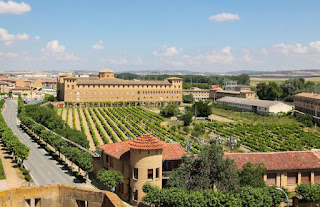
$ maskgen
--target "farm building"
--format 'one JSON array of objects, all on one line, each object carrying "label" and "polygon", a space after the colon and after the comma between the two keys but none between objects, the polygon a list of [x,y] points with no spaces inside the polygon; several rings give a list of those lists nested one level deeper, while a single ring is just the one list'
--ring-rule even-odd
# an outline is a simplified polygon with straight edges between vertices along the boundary
[{"label": "farm building", "polygon": [[105,69],[99,72],[99,77],[78,77],[67,75],[60,75],[58,83],[58,99],[61,101],[77,103],[90,102],[147,102],[157,103],[159,104],[163,102],[182,102],[182,79],[173,77],[169,78],[165,80],[157,81],[124,80],[113,77],[115,73],[108,69]]},{"label": "farm building", "polygon": [[222,104],[228,105],[234,107],[249,111],[260,114],[267,115],[271,113],[278,114],[276,113],[284,112],[288,112],[292,110],[293,108],[292,106],[282,103],[284,102],[254,99],[248,99],[233,97],[224,97],[217,100],[217,103]]},{"label": "farm building", "polygon": [[223,90],[222,88],[216,87],[218,88],[213,88],[209,89],[209,99],[213,99],[214,101],[216,100],[227,96],[228,97],[236,97],[248,99],[254,99],[255,95],[254,91],[249,90],[237,91]]},{"label": "farm building", "polygon": [[183,95],[187,95],[192,94],[194,98],[194,99],[196,102],[199,101],[204,101],[209,100],[209,89],[202,89],[195,87],[194,87],[190,89],[183,89],[182,92]]},{"label": "farm building", "polygon": [[295,110],[308,114],[314,116],[319,117],[320,115],[320,106],[319,108],[320,102],[320,94],[306,93],[300,93],[294,96],[294,102]]}]

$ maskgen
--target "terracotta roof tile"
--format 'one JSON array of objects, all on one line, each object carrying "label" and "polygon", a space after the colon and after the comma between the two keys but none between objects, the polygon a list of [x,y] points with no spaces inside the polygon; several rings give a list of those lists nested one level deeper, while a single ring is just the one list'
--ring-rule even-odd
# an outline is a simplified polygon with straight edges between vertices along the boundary
[{"label": "terracotta roof tile", "polygon": [[234,159],[236,164],[238,168],[242,168],[242,166],[248,162],[254,163],[256,164],[260,163],[264,163],[265,167],[270,171],[287,170],[291,170],[314,169],[320,169],[320,150],[314,150],[310,151],[302,151],[280,152],[256,153],[226,153],[225,156],[227,158]]},{"label": "terracotta roof tile", "polygon": [[[130,141],[126,141],[115,143],[107,144],[98,146],[98,149],[99,148],[104,151],[108,155],[120,160],[127,161],[130,159],[130,148],[134,140],[128,140]],[[184,150],[179,143],[165,143],[163,142],[164,145],[162,154],[163,160],[172,160],[181,159],[184,154]]]},{"label": "terracotta roof tile", "polygon": [[133,149],[142,150],[152,150],[163,149],[165,144],[164,142],[156,138],[149,134],[144,134],[139,137],[138,137],[130,142],[129,143],[129,147]]}]

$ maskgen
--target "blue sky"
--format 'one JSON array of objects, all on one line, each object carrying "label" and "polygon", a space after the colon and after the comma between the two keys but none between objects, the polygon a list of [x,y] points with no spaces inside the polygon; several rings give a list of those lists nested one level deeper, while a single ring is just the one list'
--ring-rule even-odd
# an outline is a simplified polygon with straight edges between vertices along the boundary
[{"label": "blue sky", "polygon": [[73,70],[77,69],[95,71],[107,67],[115,71],[146,70],[182,70],[216,72],[243,70],[289,70],[315,68],[320,69],[320,1],[270,0],[266,1],[240,0],[226,1],[205,1],[177,0],[145,1],[141,0],[133,1],[116,0],[112,1],[64,1],[60,0],[52,1],[0,1],[0,70],[14,71],[12,70]]}]

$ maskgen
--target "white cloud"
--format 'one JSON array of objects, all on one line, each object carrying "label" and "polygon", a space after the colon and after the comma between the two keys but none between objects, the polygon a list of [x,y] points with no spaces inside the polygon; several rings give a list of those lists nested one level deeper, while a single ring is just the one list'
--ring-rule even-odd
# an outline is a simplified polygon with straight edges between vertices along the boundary
[{"label": "white cloud", "polygon": [[203,61],[210,64],[216,63],[219,64],[229,64],[233,62],[234,61],[234,57],[232,53],[231,48],[230,46],[226,46],[219,51],[214,50],[206,54],[196,56],[196,57],[190,59],[189,62],[192,65],[199,65],[203,63]]},{"label": "white cloud", "polygon": [[293,44],[289,44],[287,45],[283,43],[279,43],[281,44],[274,45],[273,48],[274,48],[281,53],[285,54],[287,55],[291,53],[296,54],[306,54],[308,52],[308,48],[305,46],[301,46],[303,45],[299,43]]},{"label": "white cloud", "polygon": [[313,41],[309,43],[310,48],[314,49],[315,51],[320,52],[320,41]]},{"label": "white cloud", "polygon": [[209,17],[208,19],[211,21],[221,22],[228,21],[236,20],[240,20],[240,16],[237,14],[226,13],[223,13],[215,15]]},{"label": "white cloud", "polygon": [[35,40],[40,40],[40,36],[35,36],[35,38],[34,36]]},{"label": "white cloud", "polygon": [[65,52],[66,48],[65,46],[60,44],[58,40],[53,40],[49,42],[48,42],[46,46],[46,48],[42,48],[40,51],[44,53],[45,58],[48,58],[53,57],[58,60],[79,60],[80,58],[72,54],[68,53]]},{"label": "white cloud", "polygon": [[60,45],[58,40],[53,40],[49,42],[48,42],[46,46],[46,49],[45,49],[40,50],[44,52],[45,51],[55,53],[61,53],[65,52],[65,47],[64,45]]},{"label": "white cloud", "polygon": [[99,50],[101,50],[105,48],[102,46],[103,42],[101,39],[98,43],[92,46],[92,49]]},{"label": "white cloud", "polygon": [[247,62],[251,62],[253,59],[251,55],[250,54],[249,50],[243,50],[243,52],[242,59]]},{"label": "white cloud", "polygon": [[185,63],[180,61],[170,61],[169,64],[173,66],[180,67],[185,66]]},{"label": "white cloud", "polygon": [[158,50],[153,51],[152,54],[153,56],[168,57],[180,54],[181,50],[180,48],[180,52],[176,47],[168,47],[165,45],[161,47],[161,51],[156,51]]},{"label": "white cloud", "polygon": [[31,11],[31,6],[23,2],[19,3],[13,1],[3,2],[5,1],[0,1],[0,14],[13,14],[20,15]]},{"label": "white cloud", "polygon": [[14,35],[15,34],[9,34],[8,31],[2,28],[0,28],[0,41],[3,41],[7,47],[8,46],[11,45],[12,42],[19,40],[27,40],[29,39],[29,35],[25,34],[26,33]]},{"label": "white cloud", "polygon": [[17,53],[9,53],[11,52],[8,53],[0,52],[0,59],[2,57],[7,58],[11,58],[19,56],[19,54]]},{"label": "white cloud", "polygon": [[128,64],[128,60],[125,58],[121,58],[119,59],[110,59],[107,61],[111,64],[116,65],[124,65]]}]

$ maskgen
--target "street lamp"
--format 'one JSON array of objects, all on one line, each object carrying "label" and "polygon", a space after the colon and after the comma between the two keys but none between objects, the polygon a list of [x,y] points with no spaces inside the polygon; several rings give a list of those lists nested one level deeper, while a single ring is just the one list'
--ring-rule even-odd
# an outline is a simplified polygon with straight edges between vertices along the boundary
[{"label": "street lamp", "polygon": [[278,187],[275,188],[275,189],[284,193],[286,197],[286,202],[288,207],[289,207],[289,201],[287,193],[282,189]]}]

